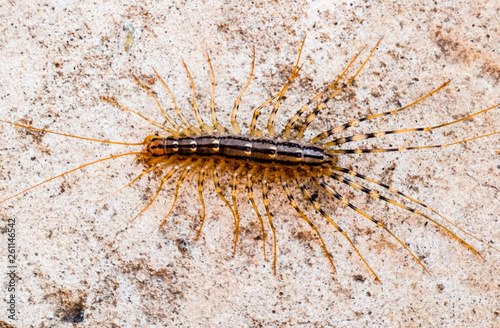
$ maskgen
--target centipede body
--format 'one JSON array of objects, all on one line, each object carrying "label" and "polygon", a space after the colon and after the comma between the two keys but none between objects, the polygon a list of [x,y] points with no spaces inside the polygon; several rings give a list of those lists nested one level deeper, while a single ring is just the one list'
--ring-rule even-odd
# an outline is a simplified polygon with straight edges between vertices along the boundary
[{"label": "centipede body", "polygon": [[[168,124],[158,123],[123,105],[113,98],[102,96],[103,100],[126,111],[133,113],[164,132],[166,136],[150,135],[142,142],[128,143],[98,140],[59,133],[7,121],[2,122],[33,130],[98,142],[142,147],[142,151],[129,152],[96,160],[37,184],[1,201],[2,203],[49,181],[93,164],[119,157],[132,155],[137,156],[145,165],[146,169],[125,186],[109,196],[129,186],[149,173],[166,170],[154,195],[143,209],[135,216],[134,220],[145,212],[159,196],[162,188],[176,176],[174,201],[160,227],[164,226],[177,201],[179,189],[188,176],[197,175],[198,179],[197,187],[202,211],[198,237],[205,222],[205,206],[203,191],[205,180],[212,180],[217,194],[227,206],[233,216],[235,228],[234,254],[237,250],[240,220],[237,198],[241,181],[245,184],[246,194],[259,220],[265,257],[266,237],[272,235],[274,256],[273,267],[276,274],[277,235],[270,207],[269,186],[272,182],[280,185],[289,204],[315,233],[328,260],[335,272],[335,267],[328,247],[315,223],[303,210],[304,205],[298,201],[297,194],[301,195],[316,212],[323,219],[344,237],[378,282],[378,276],[357,247],[345,228],[340,226],[325,210],[318,199],[318,192],[329,196],[341,206],[349,208],[380,228],[398,243],[425,271],[429,272],[417,255],[382,222],[351,202],[347,196],[339,193],[333,183],[338,183],[368,195],[372,198],[391,205],[427,220],[446,232],[476,255],[481,256],[466,240],[453,232],[451,227],[472,238],[498,251],[497,249],[459,227],[432,208],[403,192],[366,174],[338,165],[338,156],[358,156],[365,153],[400,152],[424,149],[447,147],[500,133],[496,130],[488,134],[447,144],[390,148],[339,148],[343,145],[367,139],[382,138],[389,135],[416,132],[427,132],[457,123],[497,108],[495,105],[453,121],[434,126],[411,128],[354,135],[327,140],[338,133],[384,116],[395,115],[423,101],[448,85],[448,81],[409,104],[396,109],[355,119],[317,134],[310,140],[304,140],[306,130],[315,119],[335,97],[353,83],[380,43],[376,44],[353,75],[348,73],[362,51],[356,54],[342,73],[323,91],[313,97],[290,118],[281,133],[277,134],[274,123],[282,101],[287,90],[301,70],[300,57],[304,44],[304,37],[295,66],[288,80],[280,90],[254,110],[249,133],[242,132],[237,119],[237,115],[242,96],[252,80],[255,61],[255,49],[249,78],[235,101],[231,115],[231,128],[226,128],[218,121],[214,97],[216,84],[214,70],[207,52],[208,61],[213,79],[210,106],[211,125],[204,122],[196,101],[196,89],[187,65],[183,64],[192,83],[193,97],[192,108],[196,124],[191,124],[177,104],[167,84],[155,70],[156,76],[171,96],[177,120],[173,118],[165,111],[153,92],[134,75],[135,80],[156,102]],[[267,126],[267,135],[256,127],[262,109],[272,104]],[[256,184],[261,190],[265,213],[260,213],[254,198]],[[220,179],[223,174],[230,175],[230,200],[226,196]],[[395,197],[411,203],[412,206],[405,205]]]}]

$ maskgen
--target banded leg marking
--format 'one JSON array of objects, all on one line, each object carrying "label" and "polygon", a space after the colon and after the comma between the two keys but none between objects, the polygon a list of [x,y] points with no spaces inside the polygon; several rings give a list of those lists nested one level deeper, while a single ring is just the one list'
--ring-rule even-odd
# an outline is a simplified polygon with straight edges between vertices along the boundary
[{"label": "banded leg marking", "polygon": [[404,133],[420,131],[430,132],[431,131],[446,126],[455,124],[468,119],[485,112],[498,107],[500,104],[498,104],[491,107],[487,108],[454,121],[430,127],[404,129],[388,131],[381,131],[373,133],[355,135],[347,137],[338,138],[324,144],[325,148],[331,147],[335,145],[339,145],[350,142],[368,139],[373,138],[379,138],[386,135]]},{"label": "banded leg marking", "polygon": [[273,259],[273,272],[276,277],[277,250],[277,247],[276,230],[272,220],[272,216],[269,209],[269,204],[270,202],[268,196],[268,185],[267,181],[269,172],[266,168],[262,180],[262,189],[263,203],[265,207],[269,222],[273,235],[274,252],[272,253],[274,254]]},{"label": "banded leg marking", "polygon": [[287,183],[284,177],[284,174],[281,170],[280,174],[280,178],[283,188],[288,199],[290,204],[318,235],[324,251],[333,269],[334,273],[336,273],[336,269],[333,263],[332,259],[325,243],[318,229],[306,215],[300,209],[297,204],[293,196],[290,191]]},{"label": "banded leg marking", "polygon": [[449,229],[433,219],[421,212],[412,208],[406,206],[391,199],[379,194],[379,192],[365,187],[355,183],[352,180],[332,172],[329,175],[330,177],[355,189],[363,192],[369,195],[373,198],[380,199],[388,203],[420,216],[421,216],[437,225],[444,230],[450,234],[461,243],[468,248],[474,253],[483,259],[484,259],[479,252],[466,242],[455,234]]},{"label": "banded leg marking", "polygon": [[233,203],[234,208],[234,212],[236,220],[236,233],[234,249],[233,253],[235,254],[236,253],[236,249],[239,236],[240,216],[238,210],[236,197],[237,193],[237,187],[238,177],[243,167],[240,167],[234,171],[231,177],[231,195]]},{"label": "banded leg marking", "polygon": [[[260,114],[260,110],[261,110],[274,100],[275,98],[279,96],[280,92],[278,92],[269,99],[254,110],[253,116],[251,121],[250,130],[252,136],[261,137],[263,137],[263,132],[260,130],[256,129],[257,121]],[[287,81],[287,84],[291,82],[289,81],[291,80]]]},{"label": "banded leg marking", "polygon": [[176,102],[175,98],[172,92],[166,83],[156,71],[157,70],[153,69],[157,77],[168,91],[172,100],[175,110],[176,113],[181,120],[185,126],[187,128],[181,128],[181,132],[186,135],[197,135],[201,134],[201,130],[198,128],[190,124],[186,119],[177,105]]},{"label": "banded leg marking", "polygon": [[170,134],[174,137],[180,137],[180,132],[174,129],[168,128],[159,123],[152,120],[146,117],[138,112],[120,104],[115,100],[104,96],[100,97],[105,101],[116,106],[121,108],[122,110],[130,112],[140,117],[145,120],[150,124],[165,131]]},{"label": "banded leg marking", "polygon": [[331,129],[323,132],[314,137],[310,142],[315,143],[327,138],[332,135],[340,132],[350,127],[354,127],[358,126],[360,122],[372,120],[379,117],[391,115],[395,115],[401,111],[407,109],[428,98],[435,93],[439,91],[446,86],[452,81],[448,80],[439,87],[413,102],[405,106],[398,109],[377,114],[371,115],[361,118],[352,120],[349,122]]},{"label": "banded leg marking", "polygon": [[169,211],[160,225],[159,229],[161,229],[167,221],[168,218],[173,210],[177,200],[178,196],[179,189],[185,178],[192,168],[197,165],[196,161],[195,163],[187,165],[182,172],[177,182],[175,191],[174,200]]},{"label": "banded leg marking", "polygon": [[477,237],[465,230],[461,228],[457,225],[445,217],[429,206],[415,199],[388,185],[381,182],[368,177],[355,171],[340,167],[335,166],[331,168],[336,171],[342,172],[356,177],[363,180],[367,181],[380,186],[390,191],[391,193],[399,195],[425,208],[434,213],[453,226],[461,231],[465,234],[477,240],[483,244],[499,252],[500,250],[485,242],[481,239]]},{"label": "banded leg marking", "polygon": [[217,121],[216,108],[214,98],[215,100],[215,94],[216,82],[214,70],[207,50],[206,53],[211,72],[212,76],[212,88],[210,104],[211,117],[212,123],[216,130],[220,133],[225,133],[226,129]]},{"label": "banded leg marking", "polygon": [[345,231],[334,221],[328,216],[320,206],[319,202],[315,199],[314,199],[309,190],[304,183],[300,182],[298,172],[295,172],[295,179],[297,184],[301,190],[304,196],[318,212],[346,238],[353,248],[372,274],[374,275],[376,281],[380,283],[380,280],[374,271],[370,266],[365,259],[361,254],[351,239],[348,235],[346,231]]},{"label": "banded leg marking", "polygon": [[196,101],[196,90],[194,82],[194,81],[183,59],[182,62],[188,75],[191,82],[193,93],[193,99],[192,106],[194,114],[198,123],[198,124],[203,131],[209,134],[214,132],[213,128],[203,122]]},{"label": "banded leg marking", "polygon": [[351,66],[358,57],[363,50],[364,46],[359,53],[351,60],[349,64],[338,78],[333,83],[329,84],[327,88],[312,98],[305,104],[291,117],[286,125],[282,134],[286,139],[290,139],[291,135],[291,130],[294,126],[299,118],[306,112],[309,105],[317,100],[323,96],[327,92],[335,88],[338,84],[340,80],[346,73]]},{"label": "banded leg marking", "polygon": [[382,37],[377,43],[370,53],[366,60],[364,61],[362,65],[352,77],[344,84],[338,88],[331,94],[322,102],[318,104],[313,112],[308,116],[306,120],[302,125],[297,135],[297,139],[301,140],[304,134],[308,127],[313,121],[320,111],[326,107],[327,102],[335,97],[339,93],[352,83],[362,70],[365,66],[382,40]]},{"label": "banded leg marking", "polygon": [[266,260],[266,236],[263,219],[262,218],[259,212],[254,199],[253,184],[253,174],[250,170],[247,174],[247,190],[248,196],[251,202],[255,212],[261,224],[262,236],[263,244],[264,260]]},{"label": "banded leg marking", "polygon": [[491,136],[500,133],[500,131],[496,131],[485,135],[478,136],[471,138],[459,141],[453,143],[437,145],[424,146],[412,147],[405,147],[382,149],[362,149],[358,148],[354,149],[333,149],[327,150],[331,153],[353,154],[368,153],[372,153],[395,152],[404,152],[408,150],[417,150],[435,148],[443,148],[463,143],[482,138]]},{"label": "banded leg marking", "polygon": [[255,46],[253,49],[253,56],[252,65],[251,69],[250,76],[247,82],[243,87],[238,96],[234,104],[234,105],[231,116],[231,122],[233,130],[233,133],[237,134],[241,134],[241,129],[236,119],[237,114],[242,96],[250,84],[253,76],[255,60]]},{"label": "banded leg marking", "polygon": [[396,239],[401,246],[406,249],[409,253],[422,267],[430,276],[430,272],[427,269],[423,264],[400,239],[381,222],[373,218],[369,215],[362,211],[352,204],[345,198],[337,192],[336,192],[334,188],[327,184],[323,179],[319,179],[316,177],[312,177],[315,182],[322,188],[330,194],[332,195],[344,205],[349,207],[355,211],[371,221],[389,233],[392,237]]},{"label": "banded leg marking", "polygon": [[291,83],[296,77],[303,66],[302,64],[299,68],[299,63],[303,47],[305,42],[306,37],[305,35],[301,45],[296,63],[291,75],[288,81],[280,92],[277,100],[274,105],[268,121],[267,128],[270,137],[274,137],[275,133],[274,122],[275,124],[275,118],[280,105],[281,100],[285,94],[288,88]]},{"label": "banded leg marking", "polygon": [[[212,178],[214,183],[215,189],[215,190],[218,195],[229,208],[230,209],[233,216],[235,225],[235,230],[238,225],[238,219],[231,205],[227,200],[222,193],[220,185],[219,172],[224,168],[225,164],[224,162],[223,162],[218,165],[212,170]],[[238,237],[236,234],[234,245],[234,251],[235,253],[237,242]]]},{"label": "banded leg marking", "polygon": [[159,101],[154,94],[150,89],[150,88],[145,85],[134,75],[132,75],[135,80],[143,89],[147,91],[147,92],[155,101],[161,112],[164,117],[175,130],[180,131],[181,127],[175,123],[175,122],[166,112],[161,105]]},{"label": "banded leg marking", "polygon": [[204,183],[205,173],[206,169],[205,166],[201,166],[199,171],[198,186],[198,190],[199,196],[202,206],[202,215],[200,227],[197,233],[196,239],[197,241],[201,233],[203,226],[205,222],[205,203],[203,197],[202,191]]}]

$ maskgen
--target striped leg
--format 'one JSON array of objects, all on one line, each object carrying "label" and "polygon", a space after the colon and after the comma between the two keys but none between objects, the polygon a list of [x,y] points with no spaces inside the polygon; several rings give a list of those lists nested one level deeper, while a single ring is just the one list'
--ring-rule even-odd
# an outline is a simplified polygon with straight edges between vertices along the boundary
[{"label": "striped leg", "polygon": [[312,98],[305,104],[291,117],[286,125],[282,134],[286,139],[290,139],[291,135],[291,130],[294,126],[300,117],[306,112],[309,105],[317,100],[323,96],[327,92],[337,87],[339,82],[360,54],[364,48],[353,58],[349,64],[345,69],[342,74],[338,77],[336,81],[331,83],[327,88]]},{"label": "striped leg", "polygon": [[280,105],[281,100],[285,94],[287,89],[290,84],[296,77],[301,69],[303,65],[299,67],[299,63],[303,47],[305,42],[306,36],[304,36],[299,52],[297,60],[295,66],[289,79],[289,84],[287,82],[279,94],[277,100],[274,105],[268,121],[267,128],[270,137],[274,137],[275,133],[274,122],[275,124],[275,118]]},{"label": "striped leg", "polygon": [[373,183],[382,187],[390,191],[391,193],[399,195],[425,208],[434,213],[453,226],[469,236],[477,240],[483,244],[499,252],[500,250],[494,247],[475,236],[463,229],[458,226],[445,217],[429,206],[428,206],[421,202],[410,197],[398,190],[388,185],[381,182],[368,177],[355,171],[340,167],[335,166],[330,169],[351,175],[363,180]]},{"label": "striped leg", "polygon": [[417,150],[435,148],[442,148],[463,143],[482,138],[486,137],[500,133],[500,130],[495,132],[467,139],[452,143],[446,144],[425,146],[413,147],[405,147],[382,149],[362,149],[358,148],[354,149],[334,149],[328,150],[329,153],[334,154],[340,153],[343,154],[350,154],[371,153],[394,152],[404,152],[408,150]]},{"label": "striped leg", "polygon": [[174,137],[179,137],[180,135],[179,131],[178,131],[174,129],[168,128],[159,123],[154,121],[135,111],[118,103],[116,100],[102,96],[101,98],[105,101],[116,106],[121,108],[122,110],[130,112],[140,117],[145,120],[152,125],[165,131],[170,134]]},{"label": "striped leg", "polygon": [[234,249],[234,254],[236,253],[236,249],[237,243],[239,236],[239,232],[240,218],[238,210],[236,198],[238,177],[243,167],[240,167],[233,172],[231,179],[231,195],[233,203],[234,208],[234,212],[236,220],[236,233]]},{"label": "striped leg", "polygon": [[186,135],[197,135],[201,134],[201,130],[198,128],[190,124],[186,119],[179,108],[176,103],[175,98],[172,92],[168,86],[157,72],[153,69],[157,77],[168,91],[172,100],[175,110],[176,113],[179,117],[183,123],[186,128],[182,128],[181,132]]},{"label": "striped leg", "polygon": [[393,233],[381,222],[373,218],[364,212],[359,209],[348,201],[349,200],[338,193],[329,185],[322,179],[316,177],[312,177],[313,179],[319,186],[332,195],[344,205],[349,207],[374,223],[389,233],[392,237],[396,239],[401,246],[406,249],[409,253],[422,267],[430,276],[430,273],[420,260],[416,257],[406,245]]},{"label": "striped leg", "polygon": [[162,113],[164,117],[175,130],[180,131],[181,127],[175,123],[172,118],[168,115],[161,105],[159,101],[154,94],[150,89],[150,88],[145,85],[134,75],[132,75],[136,82],[145,90],[146,90],[149,95],[154,99]]},{"label": "striped leg", "polygon": [[[229,208],[230,209],[233,216],[235,225],[235,229],[237,229],[238,225],[238,221],[239,221],[232,207],[222,193],[220,185],[219,171],[220,173],[224,167],[225,163],[223,162],[218,165],[212,170],[212,178],[214,183],[215,189],[216,192],[219,196]],[[236,234],[234,245],[234,252],[235,252],[238,239],[238,237]]]},{"label": "striped leg", "polygon": [[413,213],[417,214],[434,223],[444,230],[450,234],[461,243],[468,248],[473,252],[479,256],[484,259],[472,246],[459,237],[446,227],[441,224],[428,216],[419,211],[412,208],[406,206],[391,199],[379,194],[379,192],[365,187],[360,185],[353,182],[349,179],[335,173],[331,172],[329,174],[330,177],[355,189],[363,192],[371,196],[372,198],[379,199]]},{"label": "striped leg", "polygon": [[340,92],[345,89],[348,85],[352,84],[355,79],[367,63],[380,43],[382,39],[382,37],[377,43],[367,58],[362,65],[354,75],[344,84],[338,88],[323,101],[318,104],[313,112],[308,116],[306,120],[302,125],[297,135],[297,139],[302,139],[303,135],[310,124],[315,118],[320,111],[325,108],[328,101],[332,99]]},{"label": "striped leg", "polygon": [[452,125],[468,119],[485,112],[498,107],[500,104],[498,104],[493,106],[475,113],[469,115],[457,120],[450,122],[431,127],[415,128],[397,130],[387,131],[381,131],[373,133],[355,135],[347,137],[338,138],[324,144],[326,148],[350,142],[368,139],[373,138],[378,138],[387,135],[412,132],[421,131],[429,132],[436,129],[450,125]]},{"label": "striped leg", "polygon": [[374,276],[376,281],[380,282],[379,278],[361,254],[348,235],[339,225],[328,216],[320,206],[319,202],[313,197],[308,189],[304,183],[300,182],[298,172],[295,172],[295,179],[297,184],[300,188],[304,196],[322,216],[342,234],[348,241],[369,270]]},{"label": "striped leg", "polygon": [[[280,92],[278,92],[278,93],[274,95],[269,99],[254,110],[253,116],[251,121],[250,130],[252,136],[261,137],[263,137],[263,132],[260,130],[256,129],[257,121],[260,114],[260,111],[269,104],[276,98],[279,96]],[[287,84],[289,84],[292,82],[288,79]]]},{"label": "striped leg", "polygon": [[218,122],[216,112],[216,108],[214,98],[215,100],[215,94],[216,82],[214,70],[209,56],[208,51],[206,52],[208,61],[212,75],[212,88],[210,106],[212,123],[216,130],[220,133],[225,133],[226,129]]},{"label": "striped leg", "polygon": [[185,68],[191,82],[193,93],[193,104],[192,106],[194,114],[198,123],[198,124],[203,131],[207,133],[213,133],[213,128],[203,122],[196,101],[196,90],[194,82],[185,62],[182,59],[182,62]]},{"label": "striped leg", "polygon": [[263,203],[265,207],[270,226],[273,234],[274,251],[273,254],[274,254],[273,261],[273,272],[275,276],[276,274],[277,252],[277,247],[276,230],[272,220],[272,216],[269,209],[269,204],[270,202],[268,196],[268,183],[267,183],[269,171],[266,169],[264,172],[262,180],[262,191]]},{"label": "striped leg", "polygon": [[261,224],[262,233],[263,247],[264,256],[264,260],[266,260],[266,236],[263,219],[262,218],[259,212],[254,199],[253,184],[253,173],[251,170],[247,172],[247,190],[248,196],[251,202],[255,212]]},{"label": "striped leg", "polygon": [[198,190],[199,196],[202,206],[202,215],[200,227],[197,233],[196,239],[197,241],[201,233],[203,226],[205,222],[205,203],[203,197],[202,191],[204,183],[205,173],[206,169],[205,166],[201,166],[199,171],[198,186]]},{"label": "striped leg", "polygon": [[171,169],[169,171],[166,175],[161,181],[159,186],[154,196],[153,197],[145,207],[131,220],[133,221],[136,219],[146,211],[151,205],[155,200],[158,196],[163,186],[172,175],[180,169],[179,165],[175,166]]},{"label": "striped leg", "polygon": [[311,140],[312,143],[316,143],[322,140],[327,138],[332,135],[340,132],[348,128],[358,126],[362,122],[372,120],[379,117],[391,115],[395,115],[401,111],[407,109],[428,98],[435,93],[439,91],[446,86],[452,81],[448,80],[440,86],[417,100],[405,106],[398,109],[377,114],[368,116],[361,118],[352,120],[349,122],[326,131],[319,134],[312,139]]},{"label": "striped leg", "polygon": [[197,165],[196,161],[195,163],[189,164],[185,167],[180,176],[177,182],[176,187],[173,204],[172,204],[170,209],[165,218],[160,225],[159,229],[161,229],[167,221],[168,218],[173,210],[174,206],[175,206],[178,196],[179,189],[185,178],[192,168]]},{"label": "striped leg", "polygon": [[234,105],[231,116],[231,122],[233,130],[233,133],[237,134],[241,134],[241,129],[236,119],[237,114],[242,96],[250,84],[253,76],[255,60],[255,46],[253,49],[253,55],[252,66],[250,76],[246,84],[244,85],[237,98]]},{"label": "striped leg", "polygon": [[301,211],[289,189],[289,188],[284,176],[284,172],[280,171],[280,177],[283,188],[288,199],[290,204],[318,235],[324,251],[333,269],[334,273],[336,273],[336,269],[333,263],[333,261],[328,250],[324,241],[318,229],[306,215]]}]

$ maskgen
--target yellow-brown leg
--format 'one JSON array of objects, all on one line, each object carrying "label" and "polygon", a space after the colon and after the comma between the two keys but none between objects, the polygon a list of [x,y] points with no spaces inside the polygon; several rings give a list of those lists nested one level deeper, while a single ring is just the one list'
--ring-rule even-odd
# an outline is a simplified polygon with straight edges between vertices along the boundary
[{"label": "yellow-brown leg", "polygon": [[368,177],[355,171],[340,167],[335,166],[330,169],[337,171],[354,176],[360,179],[373,183],[382,187],[390,191],[391,193],[399,195],[425,208],[434,213],[453,226],[469,236],[477,240],[483,244],[499,252],[500,250],[485,242],[481,239],[461,228],[445,217],[429,206],[415,199],[388,185],[381,182]]},{"label": "yellow-brown leg", "polygon": [[203,122],[196,101],[196,90],[194,82],[185,62],[182,60],[184,66],[188,74],[189,78],[191,82],[193,93],[193,103],[192,105],[194,114],[199,125],[202,130],[207,133],[213,133],[213,128]]},{"label": "yellow-brown leg", "polygon": [[297,135],[297,139],[302,139],[303,135],[310,124],[315,118],[320,111],[326,107],[326,103],[330,100],[334,98],[338,93],[345,89],[348,85],[352,84],[355,79],[364,67],[369,60],[376,49],[380,43],[382,39],[380,39],[362,65],[358,70],[347,82],[337,89],[331,94],[322,102],[318,104],[313,112],[308,116],[306,120],[302,125]]},{"label": "yellow-brown leg", "polygon": [[226,130],[217,120],[215,101],[215,94],[216,82],[214,70],[211,61],[207,50],[207,53],[206,51],[208,61],[212,75],[212,88],[210,106],[212,123],[216,130],[220,133],[224,133],[227,131]]},{"label": "yellow-brown leg", "polygon": [[236,219],[236,234],[234,250],[234,255],[236,252],[236,248],[239,235],[240,216],[238,210],[236,198],[237,193],[237,189],[238,177],[243,167],[241,166],[233,172],[231,179],[231,194],[234,208],[234,212]]},{"label": "yellow-brown leg", "polygon": [[332,259],[325,243],[318,229],[306,215],[300,209],[297,204],[294,198],[289,189],[288,184],[285,179],[285,175],[282,170],[280,173],[280,178],[283,188],[288,199],[290,204],[318,235],[324,251],[333,269],[334,273],[336,273],[336,269],[333,263]]},{"label": "yellow-brown leg", "polygon": [[[238,229],[238,224],[239,220],[231,205],[227,200],[222,193],[220,185],[220,177],[219,179],[220,174],[225,166],[225,162],[222,162],[213,169],[212,174],[212,178],[214,183],[215,189],[216,192],[219,196],[229,208],[230,209],[234,219],[235,226],[235,230]],[[238,235],[235,236],[234,248],[234,252],[235,252],[237,243],[238,241]]]},{"label": "yellow-brown leg", "polygon": [[[263,132],[260,130],[256,128],[257,122],[260,115],[260,111],[269,104],[277,97],[279,96],[280,92],[277,93],[254,110],[253,116],[251,121],[250,130],[252,136],[261,137],[263,137]],[[290,82],[292,81],[288,80],[287,84],[292,83]]]},{"label": "yellow-brown leg", "polygon": [[172,100],[175,110],[176,113],[183,123],[186,128],[182,127],[181,130],[182,134],[187,135],[197,135],[201,134],[201,130],[198,128],[190,124],[186,119],[177,105],[176,102],[175,98],[172,92],[168,86],[157,72],[153,69],[157,77],[161,82],[167,90]]},{"label": "yellow-brown leg", "polygon": [[205,222],[205,203],[203,197],[202,191],[204,183],[205,173],[206,169],[205,166],[201,166],[199,171],[198,186],[198,190],[199,196],[202,206],[202,215],[200,227],[197,233],[196,239],[197,241],[201,233],[203,226]]},{"label": "yellow-brown leg", "polygon": [[406,249],[409,253],[422,267],[430,276],[430,272],[427,269],[423,264],[400,239],[381,222],[373,218],[369,215],[359,209],[348,201],[348,199],[344,197],[337,192],[336,192],[334,188],[329,185],[322,179],[313,176],[312,179],[322,188],[337,199],[344,205],[349,207],[355,211],[371,221],[389,233],[392,237],[396,239],[401,246]]},{"label": "yellow-brown leg", "polygon": [[174,137],[179,137],[180,135],[179,131],[178,131],[174,129],[168,128],[159,123],[152,120],[139,113],[138,112],[131,109],[118,103],[116,100],[108,98],[102,95],[102,99],[107,102],[121,108],[122,110],[130,112],[140,117],[145,120],[152,125],[165,131],[172,135]]},{"label": "yellow-brown leg", "polygon": [[268,121],[267,128],[270,137],[274,137],[275,133],[274,122],[275,124],[275,118],[280,105],[281,100],[285,94],[287,89],[291,82],[295,79],[299,72],[302,67],[302,64],[299,68],[299,63],[303,47],[305,42],[306,36],[304,36],[299,52],[295,67],[294,68],[288,82],[285,85],[279,94],[277,100],[274,105]]},{"label": "yellow-brown leg", "polygon": [[426,95],[407,105],[398,109],[377,114],[371,115],[365,117],[352,120],[349,122],[331,129],[323,132],[314,137],[310,142],[315,143],[327,138],[332,135],[340,132],[348,128],[358,126],[360,122],[369,121],[379,117],[391,115],[395,115],[400,112],[411,107],[424,100],[428,98],[432,95],[439,91],[446,86],[452,81],[448,80],[440,86],[434,90],[426,94]]},{"label": "yellow-brown leg", "polygon": [[145,170],[135,178],[127,184],[119,189],[108,195],[96,202],[96,204],[101,202],[110,197],[114,195],[133,184],[134,183],[141,178],[141,177],[154,170],[157,169],[157,166],[152,166]]},{"label": "yellow-brown leg", "polygon": [[378,148],[370,149],[362,149],[358,148],[354,149],[334,149],[328,150],[329,153],[334,154],[342,153],[343,154],[349,154],[372,153],[395,152],[404,152],[410,150],[416,150],[436,148],[443,148],[463,143],[482,138],[491,136],[500,133],[500,130],[495,132],[491,133],[459,141],[453,143],[436,145],[425,146],[413,147],[405,147],[382,149],[376,149]]},{"label": "yellow-brown leg", "polygon": [[364,46],[359,53],[353,58],[340,76],[324,90],[312,98],[305,104],[291,117],[286,125],[282,134],[286,139],[290,139],[291,135],[291,130],[294,126],[298,120],[307,110],[308,106],[317,100],[321,97],[327,92],[336,88],[339,82],[360,54],[364,50]]},{"label": "yellow-brown leg", "polygon": [[176,131],[180,132],[181,128],[180,126],[176,124],[174,120],[168,115],[161,105],[159,101],[151,90],[145,85],[134,75],[132,75],[135,80],[142,88],[146,90],[149,95],[154,99],[162,113],[163,116]]},{"label": "yellow-brown leg", "polygon": [[254,199],[253,184],[253,173],[251,169],[247,174],[247,190],[248,196],[251,202],[255,212],[261,224],[262,234],[263,244],[264,260],[266,260],[266,236],[263,219],[262,218],[259,212]]},{"label": "yellow-brown leg", "polygon": [[321,207],[318,201],[314,199],[310,192],[304,183],[300,182],[298,172],[295,172],[295,179],[297,184],[301,190],[304,196],[318,212],[344,236],[348,241],[369,270],[374,276],[376,281],[380,282],[379,278],[374,271],[370,266],[354,244],[353,242],[346,232],[334,221],[327,215]]},{"label": "yellow-brown leg", "polygon": [[231,118],[231,122],[233,130],[233,133],[237,134],[241,134],[241,129],[236,119],[237,114],[242,96],[250,84],[253,76],[255,60],[255,46],[253,49],[253,57],[251,71],[249,79],[240,92],[236,100],[232,111]]},{"label": "yellow-brown leg", "polygon": [[169,171],[166,175],[161,181],[159,186],[154,196],[153,197],[148,203],[132,220],[133,221],[136,219],[146,211],[151,205],[155,200],[158,196],[162,188],[165,183],[173,174],[179,170],[180,166],[176,165],[171,169]]},{"label": "yellow-brown leg", "polygon": [[274,249],[273,256],[273,271],[274,275],[276,275],[277,253],[277,247],[276,230],[272,220],[272,216],[270,212],[269,207],[270,202],[268,196],[268,184],[267,182],[269,174],[269,170],[268,172],[267,168],[264,172],[262,180],[262,191],[263,203],[265,207],[270,226],[273,234],[273,245],[274,243],[273,251]]},{"label": "yellow-brown leg", "polygon": [[468,248],[473,252],[482,258],[483,258],[475,249],[447,228],[433,219],[419,211],[404,205],[386,197],[382,195],[377,191],[369,189],[353,182],[349,179],[335,173],[329,172],[330,177],[355,189],[363,192],[369,195],[373,198],[382,200],[388,203],[396,206],[410,212],[417,214],[434,223],[444,230],[452,235],[457,240]]},{"label": "yellow-brown leg", "polygon": [[171,213],[172,212],[177,200],[178,196],[179,189],[184,180],[193,167],[194,167],[198,164],[195,162],[190,164],[189,164],[185,167],[180,176],[177,182],[174,196],[174,200],[169,211],[160,225],[159,229],[161,229],[167,221],[167,220]]},{"label": "yellow-brown leg", "polygon": [[404,129],[387,131],[381,131],[373,133],[355,135],[347,137],[338,138],[331,141],[325,143],[324,146],[326,148],[350,142],[368,139],[373,138],[380,138],[386,135],[413,132],[420,131],[429,132],[436,129],[447,126],[455,124],[468,119],[485,112],[498,107],[500,104],[487,108],[454,121],[430,127]]}]

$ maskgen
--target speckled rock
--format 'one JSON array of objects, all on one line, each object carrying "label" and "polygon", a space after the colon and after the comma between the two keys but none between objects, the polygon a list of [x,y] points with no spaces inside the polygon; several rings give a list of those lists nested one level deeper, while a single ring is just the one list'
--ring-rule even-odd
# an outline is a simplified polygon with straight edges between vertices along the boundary
[{"label": "speckled rock", "polygon": [[[3,281],[0,321],[20,327],[496,327],[500,326],[499,253],[460,232],[485,257],[484,261],[427,220],[338,185],[351,201],[388,225],[422,261],[432,275],[426,274],[415,260],[391,237],[353,211],[320,193],[325,209],[349,234],[380,278],[378,284],[345,239],[308,207],[295,189],[299,203],[320,227],[338,271],[334,275],[315,235],[287,203],[281,188],[274,184],[269,197],[277,230],[278,266],[276,277],[272,272],[272,247],[269,226],[266,261],[263,254],[260,225],[241,184],[238,198],[242,215],[240,242],[235,257],[232,253],[234,231],[232,215],[215,193],[212,183],[206,183],[207,220],[200,240],[195,240],[202,213],[194,176],[183,183],[177,205],[163,230],[157,229],[173,201],[174,184],[167,185],[155,203],[138,220],[130,221],[147,204],[158,186],[160,174],[151,174],[118,194],[96,203],[137,176],[144,168],[130,156],[93,165],[46,184],[0,205],[2,273],[7,269],[7,219],[16,219],[17,271],[17,321],[8,320],[5,306],[8,295]],[[185,115],[191,115],[191,88],[181,60],[187,63],[197,85],[197,100],[204,118],[208,121],[211,77],[204,51],[209,51],[217,79],[216,102],[221,122],[229,127],[231,108],[250,71],[253,46],[256,52],[255,78],[243,98],[238,118],[244,131],[248,131],[253,110],[285,83],[294,65],[301,40],[307,34],[302,60],[305,65],[283,101],[276,122],[278,132],[297,109],[339,75],[359,50],[366,46],[360,57],[364,59],[379,39],[384,39],[354,84],[336,98],[312,125],[306,137],[358,117],[398,108],[428,93],[448,79],[454,79],[444,90],[400,115],[373,121],[352,131],[356,133],[436,125],[500,103],[499,2],[433,1],[382,2],[356,1],[337,3],[330,1],[239,1],[233,1],[103,2],[5,2],[0,5],[0,119],[76,135],[118,141],[139,141],[159,131],[136,117],[100,100],[107,95],[155,120],[163,121],[154,101],[132,80],[133,73],[150,86],[169,112],[173,106],[166,91],[155,78],[153,68],[167,81]],[[461,227],[498,247],[500,240],[500,195],[499,135],[456,146],[412,152],[343,156],[341,164],[391,185],[433,207]],[[137,148],[102,144],[27,131],[0,123],[0,199],[84,163]],[[412,133],[359,143],[370,147],[424,145],[451,142],[499,130],[500,110],[496,109],[468,121],[427,134]],[[257,186],[256,196],[261,214],[265,213]],[[270,110],[266,108],[261,116],[262,128]],[[224,192],[229,196],[228,178],[223,178]]]}]

